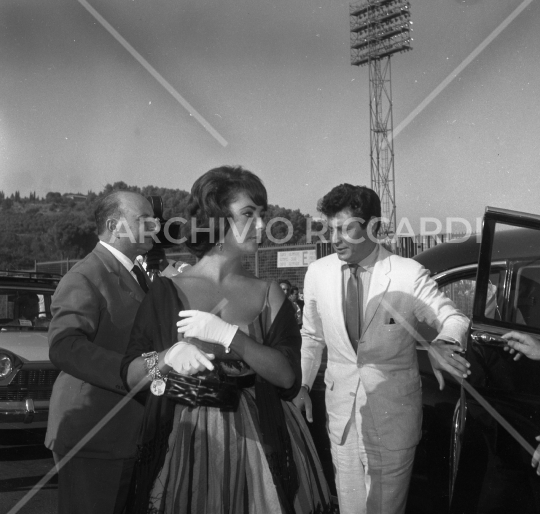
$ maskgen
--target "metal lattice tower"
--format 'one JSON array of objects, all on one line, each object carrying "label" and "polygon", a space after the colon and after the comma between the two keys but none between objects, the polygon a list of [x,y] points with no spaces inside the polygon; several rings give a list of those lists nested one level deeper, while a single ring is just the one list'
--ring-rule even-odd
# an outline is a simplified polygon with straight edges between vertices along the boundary
[{"label": "metal lattice tower", "polygon": [[369,1],[350,5],[351,52],[351,64],[358,66],[369,65],[369,71],[371,187],[378,193],[381,200],[382,215],[387,221],[381,224],[380,233],[388,236],[394,234],[396,229],[395,179],[394,164],[391,65],[390,56],[395,53],[411,50],[410,23],[410,3],[402,0],[367,0]]}]

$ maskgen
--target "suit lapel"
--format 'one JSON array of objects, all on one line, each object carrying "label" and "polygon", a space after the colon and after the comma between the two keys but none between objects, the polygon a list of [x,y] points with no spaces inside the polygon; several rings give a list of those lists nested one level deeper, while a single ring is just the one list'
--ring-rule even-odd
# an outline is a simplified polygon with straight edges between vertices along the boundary
[{"label": "suit lapel", "polygon": [[120,289],[124,290],[131,297],[141,303],[145,295],[145,294],[137,282],[113,254],[102,245],[98,243],[95,248],[94,251],[98,257],[103,263],[108,272],[114,275]]},{"label": "suit lapel", "polygon": [[119,286],[128,291],[130,296],[140,302],[144,299],[145,293],[140,286],[135,278],[128,272],[126,268],[119,263],[119,274],[118,276]]},{"label": "suit lapel", "polygon": [[382,247],[379,247],[379,257],[373,269],[370,286],[369,295],[366,300],[367,304],[365,310],[364,322],[361,327],[362,335],[363,336],[371,323],[385,295],[391,280],[388,275],[390,271],[390,261],[387,257],[391,254]]}]

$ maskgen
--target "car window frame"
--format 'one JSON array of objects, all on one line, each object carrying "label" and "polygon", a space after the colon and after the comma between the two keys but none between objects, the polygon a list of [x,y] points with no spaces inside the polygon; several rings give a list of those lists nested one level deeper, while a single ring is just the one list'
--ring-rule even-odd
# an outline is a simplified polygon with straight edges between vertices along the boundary
[{"label": "car window frame", "polygon": [[512,304],[510,283],[514,280],[515,265],[525,260],[517,258],[509,261],[504,286],[504,296],[502,320],[491,319],[485,316],[488,286],[492,268],[498,261],[492,261],[493,247],[497,225],[502,224],[519,228],[527,228],[540,231],[540,216],[516,211],[487,207],[484,216],[481,239],[472,316],[472,325],[481,328],[493,328],[496,332],[503,333],[510,330],[517,329],[524,332],[540,336],[540,328],[519,324],[508,320],[508,310]]},{"label": "car window frame", "polygon": [[[22,291],[33,293],[39,296],[43,296],[46,309],[45,312],[40,311],[39,315],[44,314],[50,316],[38,316],[41,320],[49,322],[52,318],[52,314],[50,310],[55,289],[41,284],[23,283],[25,284],[4,284],[0,283],[0,293],[7,292],[12,292],[15,294]],[[26,330],[31,329],[37,331],[48,331],[48,325],[29,324],[31,325],[17,323],[19,322],[19,318],[13,318],[10,320],[0,324],[0,330],[4,332],[7,331],[20,331],[22,328]]]},{"label": "car window frame", "polygon": [[[474,263],[457,267],[443,271],[432,276],[433,279],[437,284],[439,291],[443,287],[451,283],[459,280],[472,279],[476,280],[478,264]],[[508,260],[502,259],[494,262],[494,265],[505,274],[503,281],[503,303],[505,297],[509,272],[508,269]],[[427,347],[417,340],[416,349],[422,351],[427,351]],[[419,328],[419,334],[422,334],[422,330]]]}]

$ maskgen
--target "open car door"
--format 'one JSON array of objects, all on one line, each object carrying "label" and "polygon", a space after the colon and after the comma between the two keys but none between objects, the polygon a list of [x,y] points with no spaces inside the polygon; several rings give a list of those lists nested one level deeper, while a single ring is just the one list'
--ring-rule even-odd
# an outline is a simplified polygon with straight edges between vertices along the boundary
[{"label": "open car door", "polygon": [[[515,513],[526,514],[540,512],[540,478],[531,466],[531,450],[538,445],[534,438],[540,434],[540,361],[533,361],[523,356],[518,361],[505,349],[505,340],[500,337],[511,330],[517,330],[540,338],[540,216],[488,207],[484,219],[471,327],[467,345],[466,358],[471,364],[471,374],[465,385],[454,418],[451,458],[451,513]],[[526,232],[525,244],[512,254],[517,256],[502,261],[501,233],[517,227]]]}]

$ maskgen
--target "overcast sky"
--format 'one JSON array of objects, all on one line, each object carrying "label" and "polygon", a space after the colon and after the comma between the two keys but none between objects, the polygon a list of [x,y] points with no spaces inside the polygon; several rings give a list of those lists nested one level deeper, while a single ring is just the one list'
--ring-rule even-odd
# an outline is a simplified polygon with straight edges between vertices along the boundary
[{"label": "overcast sky", "polygon": [[[350,66],[349,35],[349,3],[336,0],[88,0],[89,4],[211,125],[209,132],[77,0],[3,0],[0,4],[0,189],[7,193],[87,192],[119,180],[138,186],[152,185],[189,190],[194,180],[209,168],[222,164],[240,164],[259,174],[269,189],[270,202],[316,215],[316,200],[340,182],[370,185],[368,68]],[[501,33],[401,131],[395,140],[397,218],[408,217],[416,229],[419,217],[463,217],[472,222],[489,205],[539,213],[540,171],[540,65],[540,8],[537,1],[509,0],[410,0],[413,25],[413,51],[392,57],[392,78],[394,127],[398,126],[499,27]],[[504,25],[516,7],[528,5],[510,24]]]}]

